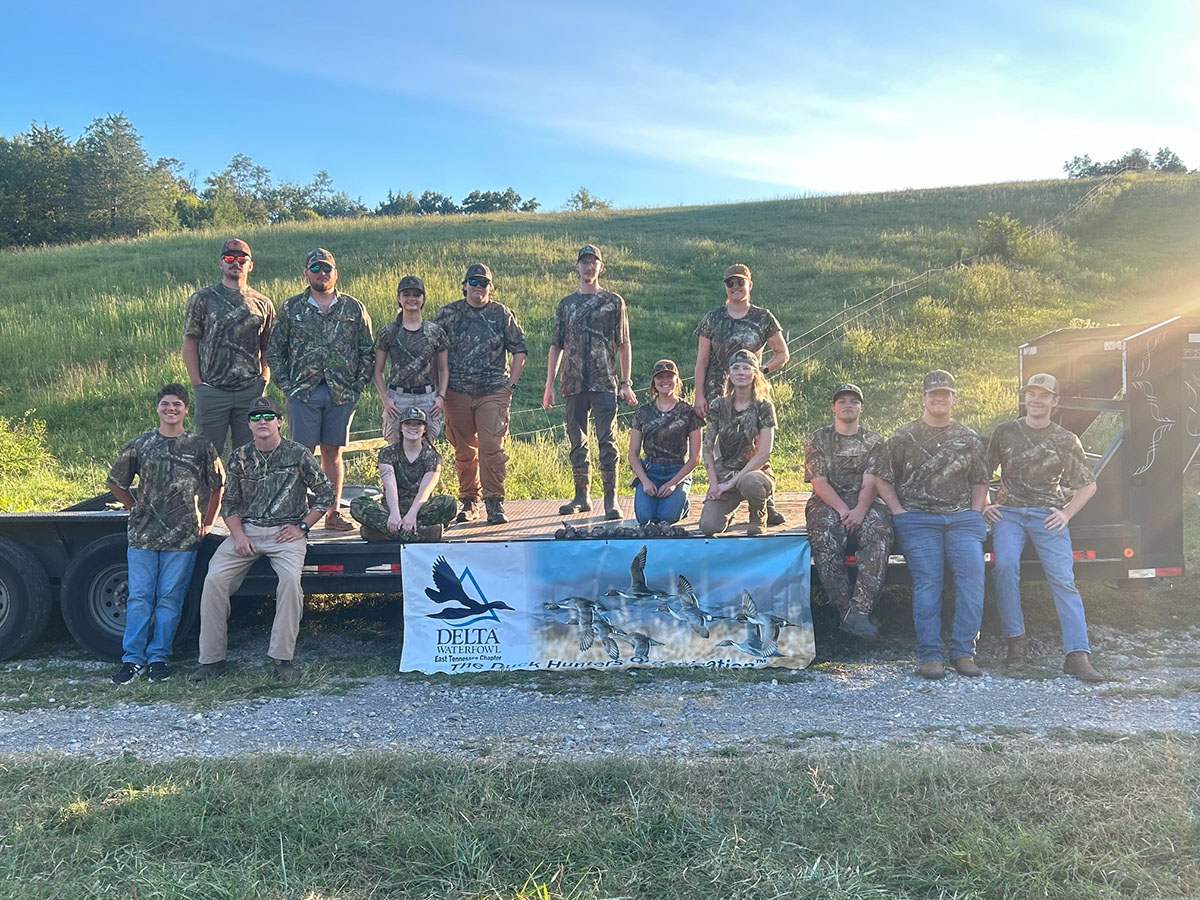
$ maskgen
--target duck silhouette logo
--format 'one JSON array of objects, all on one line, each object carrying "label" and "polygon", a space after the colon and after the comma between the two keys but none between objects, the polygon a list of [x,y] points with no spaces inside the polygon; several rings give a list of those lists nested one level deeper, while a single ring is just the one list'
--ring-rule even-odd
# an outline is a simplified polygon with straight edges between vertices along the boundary
[{"label": "duck silhouette logo", "polygon": [[[429,599],[435,603],[445,605],[437,613],[427,614],[427,617],[440,619],[459,627],[469,626],[479,621],[489,619],[500,622],[497,610],[515,610],[503,601],[489,602],[468,568],[465,568],[461,576],[457,576],[444,556],[440,556],[435,560],[432,570],[434,586],[425,588],[425,592]],[[469,596],[464,585],[468,579],[480,599],[476,600]]]}]

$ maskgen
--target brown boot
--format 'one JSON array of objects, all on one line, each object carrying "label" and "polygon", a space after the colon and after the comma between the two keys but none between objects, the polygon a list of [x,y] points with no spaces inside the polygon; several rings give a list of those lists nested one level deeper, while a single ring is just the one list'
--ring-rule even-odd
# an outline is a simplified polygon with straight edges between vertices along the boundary
[{"label": "brown boot", "polygon": [[355,526],[343,516],[340,510],[335,509],[327,514],[325,518],[325,529],[342,532],[353,531]]},{"label": "brown boot", "polygon": [[577,511],[582,512],[587,512],[591,510],[591,506],[589,494],[590,480],[590,471],[587,466],[573,468],[574,490],[574,498],[559,507],[559,515],[569,515]]},{"label": "brown boot", "polygon": [[959,675],[970,677],[978,677],[982,675],[982,671],[976,663],[973,657],[968,656],[956,658],[952,661],[954,668]]},{"label": "brown boot", "polygon": [[616,474],[615,470],[601,470],[605,513],[605,520],[619,520],[623,518],[623,514],[617,505],[616,498]]},{"label": "brown boot", "polygon": [[436,523],[432,525],[422,526],[418,526],[414,535],[413,542],[438,542],[442,539],[443,531],[443,525]]},{"label": "brown boot", "polygon": [[944,666],[941,660],[929,660],[920,665],[916,672],[920,676],[929,680],[938,680],[944,678],[945,672]]},{"label": "brown boot", "polygon": [[385,542],[398,540],[398,536],[394,536],[387,532],[379,530],[367,525],[362,525],[359,529],[360,536],[364,541],[371,542]]},{"label": "brown boot", "polygon": [[765,527],[766,513],[766,508],[765,503],[757,505],[751,503],[749,507],[749,521],[746,532],[747,535],[755,536],[763,533]]},{"label": "brown boot", "polygon": [[1007,646],[1006,667],[1010,669],[1024,669],[1027,663],[1026,655],[1028,642],[1026,634],[1022,634],[1015,637],[1007,637]]},{"label": "brown boot", "polygon": [[1063,666],[1063,671],[1082,681],[1090,683],[1100,683],[1105,681],[1105,677],[1093,667],[1090,661],[1090,655],[1088,651],[1072,651],[1066,655]]}]

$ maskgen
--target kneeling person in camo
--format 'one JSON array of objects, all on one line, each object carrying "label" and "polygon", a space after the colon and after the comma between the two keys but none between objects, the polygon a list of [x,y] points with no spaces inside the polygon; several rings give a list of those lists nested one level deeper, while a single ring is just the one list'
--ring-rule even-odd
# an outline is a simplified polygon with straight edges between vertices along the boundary
[{"label": "kneeling person in camo", "polygon": [[351,502],[351,515],[363,525],[359,533],[366,541],[437,541],[441,539],[443,529],[455,517],[456,505],[454,498],[446,494],[434,494],[440,471],[440,456],[427,440],[427,416],[421,408],[411,407],[401,413],[399,425],[401,437],[399,442],[388,445],[378,453],[378,467],[384,494],[384,504],[368,496],[360,496]]},{"label": "kneeling person in camo", "polygon": [[333,502],[333,488],[313,454],[300,444],[280,436],[283,414],[273,399],[263,396],[251,402],[248,417],[253,440],[231,453],[222,513],[230,534],[211,557],[202,592],[199,666],[189,678],[201,682],[225,673],[230,598],[256,560],[266,555],[278,577],[275,613],[268,650],[276,677],[290,682],[300,676],[292,662],[304,601],[301,579],[309,529],[323,517]]},{"label": "kneeling person in camo", "polygon": [[[110,677],[114,684],[128,684],[144,671],[150,681],[163,681],[170,677],[168,662],[201,539],[211,528],[221,501],[224,474],[214,445],[206,438],[183,429],[188,407],[188,391],[182,384],[171,383],[157,391],[158,428],[134,438],[122,450],[108,473],[108,488],[130,513],[127,528],[128,595],[121,667]],[[140,481],[136,498],[130,488],[135,477]]]}]

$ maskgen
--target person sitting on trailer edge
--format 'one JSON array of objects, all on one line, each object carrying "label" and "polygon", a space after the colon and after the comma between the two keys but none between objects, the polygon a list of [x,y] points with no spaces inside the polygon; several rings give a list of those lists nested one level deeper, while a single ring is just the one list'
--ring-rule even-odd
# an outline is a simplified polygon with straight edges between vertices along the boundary
[{"label": "person sitting on trailer edge", "polygon": [[[1091,664],[1084,604],[1075,583],[1073,549],[1068,525],[1072,517],[1095,495],[1097,487],[1078,436],[1050,419],[1059,402],[1057,379],[1052,374],[1032,374],[1022,389],[1027,415],[998,425],[988,444],[988,467],[992,473],[999,467],[1001,479],[1000,502],[986,506],[983,514],[992,527],[995,566],[993,573],[996,603],[1007,644],[1007,667],[1020,670],[1026,666],[1027,642],[1020,597],[1020,559],[1026,539],[1033,544],[1046,577],[1060,621],[1064,654],[1063,671],[1085,682],[1101,682],[1105,679]],[[1075,492],[1068,502],[1063,488]]]},{"label": "person sitting on trailer edge", "polygon": [[629,464],[634,473],[634,512],[639,525],[672,525],[688,515],[691,475],[698,463],[703,421],[690,404],[680,399],[681,382],[676,364],[672,360],[662,359],[655,363],[652,370],[649,401],[637,409],[630,426],[629,449]]},{"label": "person sitting on trailer edge", "polygon": [[248,416],[254,439],[231,454],[222,512],[229,534],[210,559],[202,593],[198,667],[189,678],[194,682],[204,681],[226,672],[227,630],[231,595],[260,556],[267,556],[278,578],[275,613],[268,650],[276,678],[291,682],[300,676],[293,660],[304,600],[301,578],[310,528],[323,517],[333,502],[333,488],[313,454],[300,444],[282,437],[279,431],[284,415],[273,399],[262,396],[251,403]]},{"label": "person sitting on trailer edge", "polygon": [[447,494],[434,494],[440,472],[440,456],[427,440],[427,417],[424,410],[415,406],[401,412],[399,418],[400,440],[380,450],[378,457],[378,468],[384,495],[384,503],[367,495],[358,496],[351,504],[351,515],[361,523],[360,535],[367,541],[399,540],[434,542],[441,540],[443,529],[454,519],[456,508],[454,498]]},{"label": "person sitting on trailer edge", "polygon": [[[382,436],[389,445],[400,440],[399,419],[402,412],[415,406],[426,412],[429,441],[433,442],[442,432],[443,410],[448,379],[447,338],[443,330],[431,320],[421,317],[426,298],[423,280],[414,274],[400,278],[397,288],[398,315],[381,329],[375,341],[374,385],[383,405]],[[389,376],[385,384],[384,369],[389,358],[391,362]]]},{"label": "person sitting on trailer edge", "polygon": [[[215,446],[207,439],[184,429],[189,397],[185,386],[172,382],[159,389],[156,396],[159,427],[131,440],[121,451],[108,474],[108,488],[130,513],[127,526],[128,597],[126,602],[122,664],[110,678],[115,685],[127,684],[144,672],[149,681],[160,682],[170,678],[169,660],[200,543],[212,526],[221,502],[224,473]],[[135,476],[139,483],[136,498],[130,489]]]}]

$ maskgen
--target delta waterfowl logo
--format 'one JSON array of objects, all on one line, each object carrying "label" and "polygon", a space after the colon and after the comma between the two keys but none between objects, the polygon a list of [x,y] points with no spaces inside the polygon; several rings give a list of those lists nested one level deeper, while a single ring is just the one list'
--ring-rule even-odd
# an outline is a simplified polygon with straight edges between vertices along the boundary
[{"label": "delta waterfowl logo", "polygon": [[[432,570],[434,586],[425,588],[425,593],[430,600],[444,606],[438,612],[427,614],[428,617],[442,620],[456,628],[464,628],[486,620],[501,622],[496,610],[514,611],[513,607],[501,601],[489,601],[467,566],[460,575],[456,575],[444,556],[440,556],[435,560]],[[468,594],[467,586],[468,581],[478,600]]]}]

